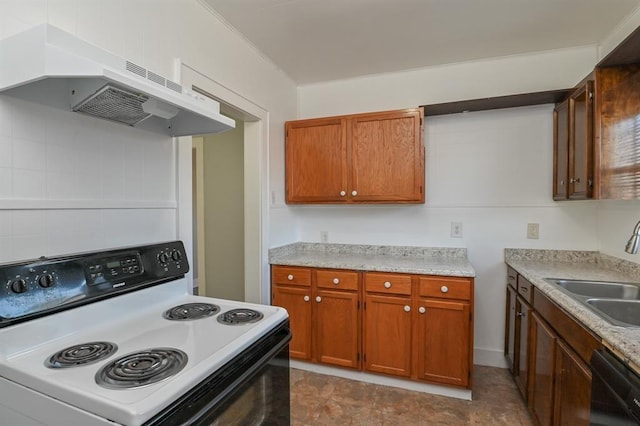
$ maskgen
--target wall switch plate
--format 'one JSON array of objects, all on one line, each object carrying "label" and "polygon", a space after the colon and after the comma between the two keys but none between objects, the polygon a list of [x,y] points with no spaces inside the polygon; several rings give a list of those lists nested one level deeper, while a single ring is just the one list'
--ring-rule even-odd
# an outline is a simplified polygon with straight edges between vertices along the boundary
[{"label": "wall switch plate", "polygon": [[462,238],[463,234],[463,226],[462,222],[451,222],[451,234],[450,234],[452,238]]},{"label": "wall switch plate", "polygon": [[527,226],[527,239],[539,239],[539,224],[537,223],[528,223]]},{"label": "wall switch plate", "polygon": [[320,241],[323,243],[327,243],[329,239],[328,232],[329,231],[321,231],[320,234]]}]

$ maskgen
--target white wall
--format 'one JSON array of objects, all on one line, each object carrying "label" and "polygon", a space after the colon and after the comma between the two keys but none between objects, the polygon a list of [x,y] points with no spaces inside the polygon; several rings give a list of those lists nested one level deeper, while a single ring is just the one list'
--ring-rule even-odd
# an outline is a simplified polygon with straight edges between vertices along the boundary
[{"label": "white wall", "polygon": [[[299,222],[302,241],[319,241],[320,231],[328,231],[331,242],[467,247],[470,259],[477,273],[475,343],[476,364],[503,365],[503,348],[505,275],[503,248],[508,247],[578,249],[594,250],[598,248],[596,230],[597,220],[595,204],[591,202],[555,203],[551,202],[552,174],[552,106],[546,105],[425,118],[427,204],[418,206],[292,207]],[[427,104],[572,87],[589,73],[597,59],[596,46],[507,57],[299,87],[299,117],[303,118],[409,107]],[[526,227],[529,222],[540,223],[540,240],[526,240]],[[463,222],[463,239],[450,238],[451,221]]]},{"label": "white wall", "polygon": [[[189,188],[176,188],[176,147],[173,141],[124,127],[73,115],[59,118],[60,128],[71,133],[50,138],[47,117],[55,113],[48,109],[17,102],[0,94],[0,262],[27,257],[175,238],[177,234],[177,194]],[[41,23],[49,22],[88,41],[172,79],[177,79],[176,59],[251,103],[268,111],[268,136],[263,156],[283,150],[283,122],[295,116],[297,99],[294,83],[197,0],[0,0],[0,39]],[[285,225],[288,221],[285,214],[281,224],[275,219],[280,238],[295,240],[296,231]],[[101,165],[108,161],[118,164],[119,159],[125,162],[111,170]],[[40,135],[21,134],[22,129],[27,132],[40,131]],[[262,179],[269,180],[269,172],[265,170]],[[86,128],[90,123],[98,122],[97,127]],[[65,165],[62,171],[59,160],[62,156]]]}]

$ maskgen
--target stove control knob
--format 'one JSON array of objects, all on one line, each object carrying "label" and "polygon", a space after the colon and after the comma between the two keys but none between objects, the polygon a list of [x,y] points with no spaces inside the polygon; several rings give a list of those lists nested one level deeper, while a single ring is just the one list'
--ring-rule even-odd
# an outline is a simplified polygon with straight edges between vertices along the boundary
[{"label": "stove control knob", "polygon": [[38,280],[38,285],[39,283],[40,287],[47,288],[51,287],[54,283],[53,275],[49,274],[44,274],[40,276]]},{"label": "stove control knob", "polygon": [[177,250],[173,250],[171,253],[171,257],[174,261],[178,261],[181,260],[182,256],[180,252]]},{"label": "stove control knob", "polygon": [[15,279],[11,284],[11,290],[15,293],[22,293],[26,292],[28,288],[27,287],[26,281],[23,279]]},{"label": "stove control knob", "polygon": [[169,256],[167,253],[163,252],[162,252],[158,255],[158,259],[160,263],[167,263],[169,260]]}]

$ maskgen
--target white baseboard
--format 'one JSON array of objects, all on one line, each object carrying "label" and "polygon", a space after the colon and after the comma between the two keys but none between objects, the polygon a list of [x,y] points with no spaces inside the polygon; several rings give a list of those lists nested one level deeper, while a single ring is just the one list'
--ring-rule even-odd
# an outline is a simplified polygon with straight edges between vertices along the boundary
[{"label": "white baseboard", "polygon": [[466,400],[472,400],[472,391],[445,386],[435,385],[400,379],[357,371],[298,361],[296,360],[290,360],[290,367],[322,374],[330,375],[344,378],[376,384],[395,387],[410,390],[456,398]]},{"label": "white baseboard", "polygon": [[476,347],[474,350],[474,364],[502,368],[507,368],[508,366],[502,350],[479,348]]}]

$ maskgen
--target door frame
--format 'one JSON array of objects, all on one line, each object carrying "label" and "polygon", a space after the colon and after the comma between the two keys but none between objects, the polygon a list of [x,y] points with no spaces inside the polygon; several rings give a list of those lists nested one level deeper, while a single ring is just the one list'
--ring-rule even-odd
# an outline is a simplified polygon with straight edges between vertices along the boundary
[{"label": "door frame", "polygon": [[[244,292],[246,302],[270,304],[268,250],[268,233],[269,213],[267,196],[268,190],[269,115],[267,110],[234,92],[185,64],[181,62],[179,72],[183,86],[216,99],[221,103],[221,112],[233,118],[238,118],[244,121],[244,266],[245,273]],[[192,180],[192,137],[180,137],[177,144],[177,198],[178,202],[177,227],[177,237],[185,242],[188,254],[192,261],[193,229]],[[188,278],[192,282],[193,276],[189,272]]]}]

